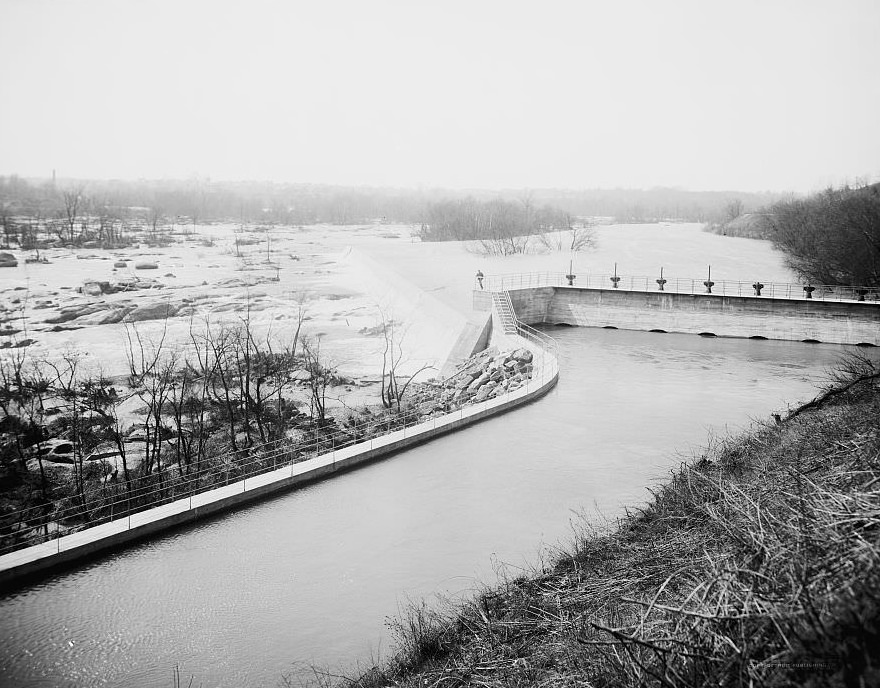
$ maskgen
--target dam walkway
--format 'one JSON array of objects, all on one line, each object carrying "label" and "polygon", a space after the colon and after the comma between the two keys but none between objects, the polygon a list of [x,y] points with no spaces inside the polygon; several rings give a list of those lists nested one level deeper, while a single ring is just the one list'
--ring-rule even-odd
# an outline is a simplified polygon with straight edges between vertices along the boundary
[{"label": "dam walkway", "polygon": [[679,278],[665,279],[661,277],[590,274],[575,275],[571,281],[564,273],[520,273],[489,276],[484,279],[484,288],[489,291],[505,291],[525,288],[566,286],[591,289],[617,289],[621,291],[646,292],[663,292],[683,294],[711,294],[715,296],[753,296],[769,299],[799,299],[825,301],[841,301],[880,302],[880,289],[870,287],[769,282],[763,283],[758,280],[752,282],[728,280],[712,281],[710,275],[704,280],[700,278]]}]

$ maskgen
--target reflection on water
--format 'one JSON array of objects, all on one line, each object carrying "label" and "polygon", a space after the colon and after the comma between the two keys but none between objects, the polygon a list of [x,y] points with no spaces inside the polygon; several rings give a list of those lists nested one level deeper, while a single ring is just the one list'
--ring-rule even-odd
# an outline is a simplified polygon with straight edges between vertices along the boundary
[{"label": "reflection on water", "polygon": [[734,429],[810,396],[844,348],[769,341],[709,339],[694,336],[555,327],[550,332],[560,340],[561,376],[558,386],[539,402],[348,474],[154,540],[80,567],[0,601],[0,685],[33,686],[170,685],[174,664],[205,686],[277,685],[281,675],[311,663],[343,666],[358,658],[365,661],[389,650],[390,634],[384,623],[405,601],[438,594],[465,594],[494,579],[499,561],[517,567],[536,565],[568,540],[582,513],[613,515],[624,505],[646,499],[646,488],[706,441],[707,433]]}]

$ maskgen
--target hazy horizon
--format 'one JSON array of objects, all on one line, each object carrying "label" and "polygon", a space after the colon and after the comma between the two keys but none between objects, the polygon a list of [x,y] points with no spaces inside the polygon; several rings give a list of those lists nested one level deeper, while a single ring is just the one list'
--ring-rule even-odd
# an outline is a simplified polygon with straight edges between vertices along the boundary
[{"label": "hazy horizon", "polygon": [[138,2],[134,0],[0,0],[0,76],[4,105],[0,110],[0,174],[99,180],[177,180],[246,181],[412,189],[677,189],[693,191],[808,192],[830,185],[880,180],[880,137],[874,120],[880,108],[880,83],[874,72],[880,61],[880,4],[872,0],[743,2],[547,2],[539,7],[513,2],[418,4],[387,0],[312,3],[257,0],[246,5],[202,0]]},{"label": "hazy horizon", "polygon": [[[58,174],[54,181],[60,185],[74,182],[85,185],[86,193],[90,184],[167,184],[171,185],[197,183],[225,185],[280,185],[336,188],[340,189],[415,192],[451,191],[458,194],[471,192],[480,194],[493,193],[528,193],[556,192],[571,193],[604,192],[673,192],[707,194],[776,195],[794,193],[789,190],[769,189],[750,191],[739,189],[693,189],[681,186],[626,187],[622,186],[556,187],[521,186],[517,187],[464,186],[416,184],[385,184],[355,183],[351,184],[303,180],[292,181],[286,180],[248,178],[236,179],[232,178],[220,179],[195,174],[188,177],[110,177],[106,178],[92,177],[63,176]],[[51,175],[28,176],[17,173],[0,171],[0,177],[16,177],[31,184],[54,182]],[[862,178],[854,178],[841,183],[861,182]]]}]

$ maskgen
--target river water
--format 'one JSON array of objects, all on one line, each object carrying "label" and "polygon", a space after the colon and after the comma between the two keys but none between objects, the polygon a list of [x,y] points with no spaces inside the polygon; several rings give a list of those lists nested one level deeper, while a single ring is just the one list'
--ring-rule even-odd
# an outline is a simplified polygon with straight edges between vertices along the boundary
[{"label": "river water", "polygon": [[549,328],[560,343],[560,382],[548,396],[530,405],[366,467],[107,556],[0,599],[0,686],[171,686],[175,664],[186,682],[204,686],[275,686],[313,664],[343,669],[389,652],[392,634],[385,622],[410,600],[469,594],[494,580],[503,566],[512,576],[548,561],[586,519],[598,521],[620,514],[623,506],[645,502],[648,487],[705,444],[710,433],[722,434],[808,397],[846,347],[575,328]]}]

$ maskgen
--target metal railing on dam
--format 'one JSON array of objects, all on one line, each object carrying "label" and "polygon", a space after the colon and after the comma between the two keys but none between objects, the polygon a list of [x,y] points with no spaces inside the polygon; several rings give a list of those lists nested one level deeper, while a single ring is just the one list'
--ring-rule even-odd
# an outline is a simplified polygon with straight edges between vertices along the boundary
[{"label": "metal railing on dam", "polygon": [[776,283],[748,285],[744,282],[706,280],[699,289],[697,280],[669,280],[652,288],[648,278],[596,275],[585,275],[573,278],[556,273],[528,273],[485,277],[483,288],[473,290],[475,310],[511,309],[517,318],[530,324],[568,325],[632,330],[854,345],[880,346],[880,300],[876,290],[835,287],[818,287]]},{"label": "metal railing on dam", "polygon": [[505,390],[487,399],[428,415],[421,404],[382,418],[369,418],[345,425],[345,434],[315,439],[284,439],[225,454],[208,469],[186,473],[180,465],[166,467],[163,482],[138,485],[102,482],[100,493],[83,502],[72,501],[68,507],[49,512],[44,504],[0,515],[0,531],[8,540],[0,549],[0,585],[10,585],[30,575],[69,563],[86,556],[286,490],[383,457],[539,398],[553,387],[558,375],[557,341],[517,320],[512,307],[496,313],[505,326],[501,334],[509,345],[528,348],[532,353],[532,373],[518,388]]},{"label": "metal railing on dam", "polygon": [[572,287],[588,289],[616,289],[620,291],[653,292],[663,292],[683,294],[710,294],[716,296],[758,297],[772,299],[796,299],[849,302],[880,301],[880,289],[871,287],[770,282],[754,282],[692,278],[662,278],[643,276],[615,275],[592,273],[578,274],[571,281],[565,273],[535,272],[493,275],[484,277],[484,288],[489,291],[500,292],[515,289],[542,287]]}]

